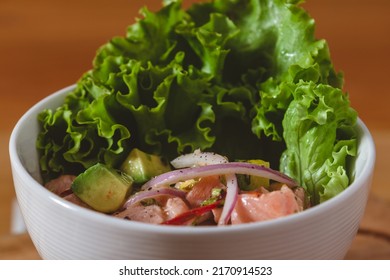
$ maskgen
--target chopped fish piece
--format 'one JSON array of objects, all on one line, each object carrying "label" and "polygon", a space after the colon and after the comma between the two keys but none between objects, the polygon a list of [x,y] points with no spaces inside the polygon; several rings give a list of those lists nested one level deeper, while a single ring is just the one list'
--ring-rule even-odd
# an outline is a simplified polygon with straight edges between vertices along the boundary
[{"label": "chopped fish piece", "polygon": [[186,197],[187,201],[189,202],[191,207],[198,207],[206,200],[210,198],[212,194],[212,190],[215,188],[222,188],[219,176],[210,176],[208,177],[204,177],[199,180],[192,188],[189,192]]},{"label": "chopped fish piece", "polygon": [[62,197],[63,197],[71,193],[72,193],[71,188],[71,186],[76,176],[72,175],[61,175],[61,176],[57,178],[52,180],[45,184],[45,188],[46,188],[52,192]]},{"label": "chopped fish piece", "polygon": [[240,194],[231,216],[231,223],[234,224],[248,223],[267,220],[276,218],[299,212],[301,209],[292,190],[286,186],[284,186],[279,190],[264,194],[256,192]]},{"label": "chopped fish piece", "polygon": [[169,219],[171,219],[189,210],[189,208],[185,202],[181,198],[177,197],[161,196],[163,195],[154,197],[154,203],[150,204],[145,204],[141,201],[131,205],[124,210],[118,213],[113,214],[117,217],[130,220],[155,224],[160,224]]}]

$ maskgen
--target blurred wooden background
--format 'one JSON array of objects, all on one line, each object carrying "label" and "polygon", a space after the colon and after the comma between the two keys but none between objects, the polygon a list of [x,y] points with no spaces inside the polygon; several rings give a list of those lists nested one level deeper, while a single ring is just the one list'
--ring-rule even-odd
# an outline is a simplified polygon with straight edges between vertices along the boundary
[{"label": "blurred wooden background", "polygon": [[[115,35],[123,35],[127,26],[133,22],[141,6],[147,6],[153,11],[160,7],[161,0],[138,1],[134,0],[90,1],[68,0],[64,1],[48,0],[0,0],[0,183],[0,235],[7,236],[10,230],[11,203],[14,197],[14,193],[8,154],[8,142],[11,131],[16,122],[23,113],[36,102],[55,91],[73,83],[86,71],[90,68],[96,49]],[[390,0],[307,0],[304,6],[316,21],[316,33],[318,38],[325,38],[329,43],[333,61],[337,69],[344,72],[346,81],[345,89],[350,95],[353,107],[358,111],[360,116],[372,131],[377,144],[378,158],[372,191],[373,196],[390,201],[390,186],[387,179],[387,160],[390,154],[389,140],[390,132],[389,116],[390,92],[388,85],[390,70]],[[186,7],[196,0],[183,0]],[[383,220],[390,225],[390,218]],[[385,233],[390,235],[390,229]]]}]

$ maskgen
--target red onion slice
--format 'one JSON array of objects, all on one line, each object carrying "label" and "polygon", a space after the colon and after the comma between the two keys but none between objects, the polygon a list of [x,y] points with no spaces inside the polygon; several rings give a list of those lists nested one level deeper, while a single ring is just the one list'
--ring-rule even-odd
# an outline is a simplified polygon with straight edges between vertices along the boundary
[{"label": "red onion slice", "polygon": [[169,195],[182,198],[183,199],[185,199],[186,194],[187,193],[183,191],[175,188],[169,187],[163,187],[159,188],[154,188],[150,190],[141,191],[133,195],[124,203],[123,208],[125,209],[131,205],[140,201],[160,195]]},{"label": "red onion slice", "polygon": [[224,225],[228,224],[231,214],[236,204],[238,197],[238,184],[237,179],[235,174],[226,174],[226,182],[227,191],[224,204],[222,211],[221,216],[218,222],[218,225]]},{"label": "red onion slice", "polygon": [[[224,163],[228,162],[227,158],[221,155],[215,153],[209,152],[202,152],[198,149],[192,153],[183,155],[176,158],[170,163],[176,168],[182,168],[199,166],[212,165]],[[226,174],[227,188],[227,192],[221,216],[219,220],[218,225],[224,225],[228,223],[232,212],[236,204],[238,197],[238,191],[239,191],[237,179],[235,174]]]},{"label": "red onion slice", "polygon": [[215,164],[219,164],[228,162],[227,158],[222,156],[221,155],[210,152],[202,152],[199,150],[195,150],[193,153],[182,155],[178,157],[171,161],[172,166],[177,169],[198,166],[210,165]]},{"label": "red onion slice", "polygon": [[145,190],[151,188],[157,188],[161,186],[168,186],[172,184],[190,179],[213,175],[236,174],[243,174],[268,178],[290,186],[297,186],[297,183],[293,179],[282,173],[264,166],[243,162],[230,162],[226,163],[179,169],[168,172],[155,177],[143,185],[141,189]]}]

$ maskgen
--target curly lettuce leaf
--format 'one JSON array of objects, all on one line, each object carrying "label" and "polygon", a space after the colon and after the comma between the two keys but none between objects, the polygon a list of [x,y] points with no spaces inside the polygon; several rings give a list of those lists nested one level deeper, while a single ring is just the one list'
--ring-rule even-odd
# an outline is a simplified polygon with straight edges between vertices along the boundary
[{"label": "curly lettuce leaf", "polygon": [[327,85],[317,85],[312,82],[299,82],[292,94],[294,99],[290,103],[286,111],[283,121],[283,135],[287,149],[282,155],[281,166],[281,171],[297,180],[299,184],[307,189],[311,197],[311,203],[315,205],[332,197],[347,187],[349,183],[347,172],[347,156],[355,156],[357,144],[356,136],[351,129],[355,123],[357,116],[356,111],[351,108],[347,97],[341,90]]},{"label": "curly lettuce leaf", "polygon": [[237,80],[250,69],[266,69],[267,74],[261,78],[265,79],[271,77],[280,81],[288,78],[290,67],[294,65],[304,68],[312,67],[314,64],[318,64],[322,82],[331,84],[338,87],[341,81],[334,71],[329,55],[326,42],[322,40],[317,40],[314,35],[314,20],[308,15],[306,11],[291,1],[281,0],[268,1],[250,0],[216,0],[211,7],[207,4],[194,5],[191,15],[208,10],[214,12],[228,15],[239,31],[225,45],[230,51],[225,63],[225,81],[229,82]]},{"label": "curly lettuce leaf", "polygon": [[99,49],[94,61],[94,66],[98,66],[109,56],[122,57],[135,59],[144,63],[149,61],[155,64],[164,64],[174,56],[174,51],[177,47],[178,42],[174,27],[179,23],[186,20],[187,15],[181,7],[181,2],[173,2],[163,7],[156,13],[151,12],[145,7],[140,11],[143,18],[138,20],[133,24],[128,27],[126,36],[122,37],[114,37],[106,44]]},{"label": "curly lettuce leaf", "polygon": [[224,68],[224,64],[229,51],[226,45],[228,41],[236,35],[239,31],[232,21],[225,15],[217,13],[210,13],[208,22],[200,26],[196,26],[193,21],[189,24],[185,22],[178,26],[176,30],[178,34],[182,35],[199,58],[201,62],[201,68],[202,72],[207,73],[216,79],[220,79],[222,76],[222,72]]},{"label": "curly lettuce leaf", "polygon": [[347,95],[342,92],[343,77],[333,68],[327,42],[314,37],[314,21],[300,5],[301,0],[217,0],[195,4],[185,11],[180,1],[165,0],[162,8],[157,12],[141,9],[141,18],[129,26],[124,36],[114,38],[98,49],[92,68],[81,77],[76,87],[66,98],[64,105],[54,110],[44,110],[39,117],[41,128],[37,141],[43,178],[49,179],[64,173],[78,174],[99,161],[116,168],[133,147],[171,159],[182,153],[200,149],[220,153],[233,160],[240,159],[262,158],[270,162],[273,168],[280,166],[281,170],[299,181],[308,191],[314,204],[332,198],[349,184],[348,169],[349,158],[354,156],[357,143],[352,129],[357,115],[350,107]]}]

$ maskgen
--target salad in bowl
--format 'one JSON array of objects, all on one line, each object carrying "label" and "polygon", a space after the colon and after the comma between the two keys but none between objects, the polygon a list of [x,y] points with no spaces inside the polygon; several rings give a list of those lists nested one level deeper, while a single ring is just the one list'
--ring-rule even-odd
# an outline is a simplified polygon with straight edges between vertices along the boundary
[{"label": "salad in bowl", "polygon": [[[298,187],[295,181],[283,174],[264,166],[268,163],[260,161],[242,162],[228,162],[227,158],[217,154],[197,150],[190,154],[180,156],[172,161],[171,165],[177,169],[170,171],[170,167],[157,156],[147,154],[135,148],[118,171],[103,164],[97,163],[76,177],[72,175],[63,175],[49,182],[45,185],[49,190],[78,205],[128,220],[167,225],[221,225],[246,223],[271,219],[295,213],[301,211],[307,207],[306,197],[304,188]],[[270,184],[269,178],[278,183]]]},{"label": "salad in bowl", "polygon": [[152,12],[145,8],[141,12],[143,17],[128,27],[125,36],[113,38],[98,50],[93,62],[93,68],[84,74],[59,108],[42,110],[38,116],[39,130],[36,145],[39,155],[40,174],[47,189],[80,206],[122,219],[164,225],[231,225],[269,220],[303,211],[333,198],[346,189],[353,180],[351,165],[357,153],[356,112],[350,105],[348,95],[342,90],[343,78],[333,67],[326,41],[315,39],[313,20],[301,6],[299,0],[217,0],[194,4],[185,10],[180,1],[165,1],[160,11]]}]

